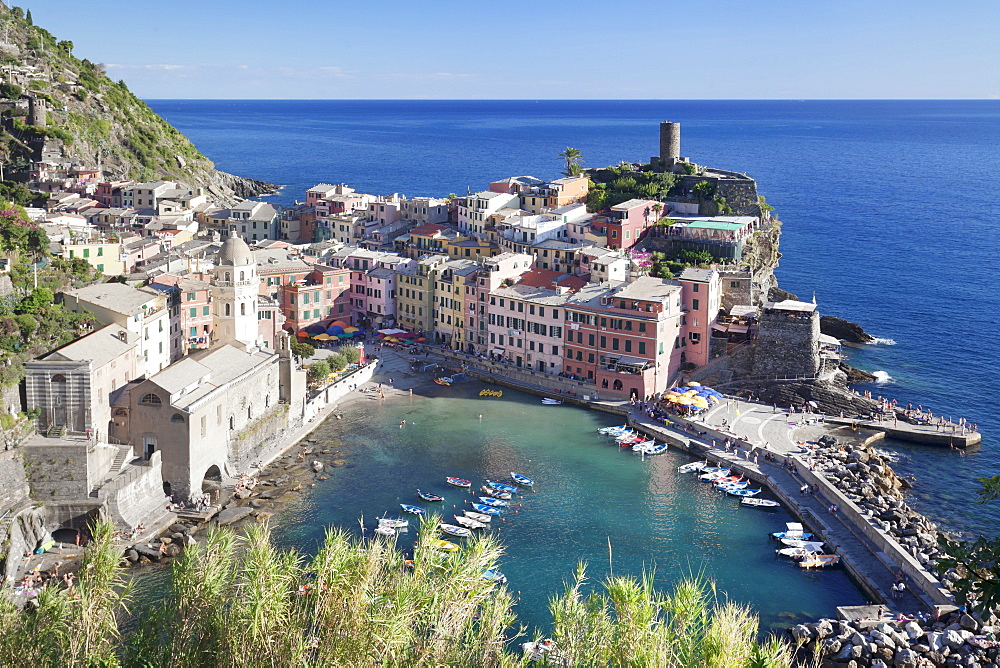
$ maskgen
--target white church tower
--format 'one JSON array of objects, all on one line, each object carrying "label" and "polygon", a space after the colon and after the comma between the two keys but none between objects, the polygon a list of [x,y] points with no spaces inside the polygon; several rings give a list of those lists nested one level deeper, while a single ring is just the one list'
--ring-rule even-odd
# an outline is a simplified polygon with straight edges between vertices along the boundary
[{"label": "white church tower", "polygon": [[213,345],[233,345],[245,350],[257,348],[261,346],[257,310],[258,294],[260,281],[256,272],[256,261],[244,239],[234,235],[227,238],[218,252],[211,287],[213,301],[214,339]]}]

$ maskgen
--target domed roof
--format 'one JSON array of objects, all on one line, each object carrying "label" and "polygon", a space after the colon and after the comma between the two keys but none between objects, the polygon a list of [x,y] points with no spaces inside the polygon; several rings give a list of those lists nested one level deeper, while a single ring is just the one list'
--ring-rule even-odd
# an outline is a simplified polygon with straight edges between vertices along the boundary
[{"label": "domed roof", "polygon": [[227,238],[219,250],[216,262],[218,265],[235,266],[246,266],[254,264],[254,258],[249,247],[241,237],[233,235]]}]

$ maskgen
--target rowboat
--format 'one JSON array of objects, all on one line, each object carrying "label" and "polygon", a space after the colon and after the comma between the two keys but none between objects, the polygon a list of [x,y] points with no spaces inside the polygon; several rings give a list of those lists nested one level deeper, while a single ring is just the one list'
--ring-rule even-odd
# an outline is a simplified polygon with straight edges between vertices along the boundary
[{"label": "rowboat", "polygon": [[444,540],[439,540],[434,541],[432,545],[435,549],[447,552],[454,552],[460,549],[458,545],[454,543]]},{"label": "rowboat", "polygon": [[776,501],[766,499],[750,498],[743,498],[741,501],[741,505],[762,508],[767,508],[767,509],[780,507],[780,503]]},{"label": "rowboat", "polygon": [[393,536],[397,534],[394,529],[388,526],[380,525],[374,529],[374,533],[384,536]]},{"label": "rowboat", "polygon": [[441,523],[438,529],[447,534],[462,537],[469,537],[472,533],[470,529],[454,525]]},{"label": "rowboat", "polygon": [[741,482],[743,480],[743,476],[739,475],[732,475],[719,478],[713,480],[713,484],[718,485],[722,485]]},{"label": "rowboat", "polygon": [[627,429],[627,425],[622,425],[618,426],[611,426],[599,428],[597,431],[602,434],[609,434],[613,432],[623,431]]},{"label": "rowboat", "polygon": [[734,482],[729,482],[721,484],[717,482],[713,483],[716,488],[721,491],[726,491],[730,489],[744,489],[749,485],[748,481],[738,481]]},{"label": "rowboat", "polygon": [[840,559],[839,555],[824,555],[819,554],[805,558],[798,563],[801,568],[820,568],[835,565],[839,563]]},{"label": "rowboat", "polygon": [[445,497],[431,493],[425,493],[418,489],[417,490],[417,495],[423,500],[429,502],[443,502]]},{"label": "rowboat", "polygon": [[684,474],[696,471],[703,470],[707,466],[707,462],[701,461],[697,462],[693,462],[677,467],[677,473]]},{"label": "rowboat", "polygon": [[484,485],[480,490],[487,496],[497,499],[508,500],[512,498],[512,493],[493,489]]},{"label": "rowboat", "polygon": [[667,443],[657,445],[651,442],[647,445],[645,444],[637,446],[633,446],[633,450],[646,455],[657,455],[665,453],[668,449]]},{"label": "rowboat", "polygon": [[726,477],[729,473],[729,469],[720,470],[704,473],[702,473],[699,477],[700,480],[707,482],[714,481]]},{"label": "rowboat", "polygon": [[379,526],[385,526],[391,528],[400,528],[408,526],[408,520],[404,518],[392,518],[384,517],[378,519]]},{"label": "rowboat", "polygon": [[497,515],[501,514],[501,510],[498,508],[483,504],[473,503],[472,506],[476,511],[483,514],[492,515]]},{"label": "rowboat", "polygon": [[444,386],[449,386],[455,381],[450,377],[441,377],[433,379],[435,383]]},{"label": "rowboat", "polygon": [[492,520],[492,516],[488,514],[479,513],[468,510],[464,510],[465,516],[466,516],[483,523],[489,524]]},{"label": "rowboat", "polygon": [[637,436],[637,432],[633,430],[627,430],[618,433],[614,435],[615,440],[624,440],[636,437]]},{"label": "rowboat", "polygon": [[403,511],[410,514],[419,515],[424,515],[426,511],[423,508],[409,504],[401,503],[400,506]]},{"label": "rowboat", "polygon": [[790,539],[807,540],[812,537],[812,533],[804,532],[802,524],[795,522],[786,523],[786,530],[782,532],[775,532],[770,535],[779,540],[786,538]]},{"label": "rowboat", "polygon": [[447,477],[446,482],[450,485],[458,487],[469,488],[472,486],[470,481],[455,477]]},{"label": "rowboat", "polygon": [[740,497],[747,498],[755,496],[760,493],[761,493],[762,489],[740,489],[728,488],[725,490],[727,494]]},{"label": "rowboat", "polygon": [[487,526],[485,523],[475,520],[470,517],[459,515],[455,515],[455,520],[458,525],[471,529],[481,529]]},{"label": "rowboat", "polygon": [[649,445],[653,444],[653,440],[648,438],[642,437],[644,438],[637,438],[628,440],[620,441],[618,443],[620,447],[633,447],[637,445]]},{"label": "rowboat", "polygon": [[513,480],[519,485],[524,486],[531,487],[534,483],[532,479],[522,474],[514,472],[511,472],[510,475]]},{"label": "rowboat", "polygon": [[509,504],[505,501],[488,497],[477,497],[481,504],[497,508],[503,508],[508,507]]},{"label": "rowboat", "polygon": [[487,480],[486,485],[490,487],[504,492],[508,492],[513,494],[518,492],[517,488],[513,486]]}]

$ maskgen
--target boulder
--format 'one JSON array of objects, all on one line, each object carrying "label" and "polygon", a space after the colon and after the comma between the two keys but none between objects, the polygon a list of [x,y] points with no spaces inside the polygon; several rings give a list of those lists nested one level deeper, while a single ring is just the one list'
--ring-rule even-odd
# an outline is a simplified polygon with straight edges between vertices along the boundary
[{"label": "boulder", "polygon": [[283,495],[287,491],[284,489],[272,489],[274,490],[269,490],[259,495],[259,499],[276,499]]},{"label": "boulder", "polygon": [[922,627],[914,621],[911,621],[905,624],[904,629],[907,636],[911,639],[915,639],[924,636],[924,631]]},{"label": "boulder", "polygon": [[915,652],[908,648],[902,648],[896,652],[893,662],[893,666],[896,668],[916,668],[917,662],[919,657]]},{"label": "boulder", "polygon": [[946,630],[943,635],[944,642],[948,647],[955,648],[961,647],[965,643],[965,639],[961,634],[961,633],[955,630]]},{"label": "boulder", "polygon": [[962,614],[958,622],[962,628],[975,632],[979,630],[981,624],[969,614]]},{"label": "boulder", "polygon": [[166,552],[167,556],[174,557],[178,556],[181,552],[181,547],[175,544],[171,544],[166,547]]},{"label": "boulder", "polygon": [[139,556],[138,552],[134,549],[130,549],[126,551],[125,556],[128,560],[130,562],[134,564],[139,561]]},{"label": "boulder", "polygon": [[167,536],[161,536],[159,539],[160,543],[165,544],[170,544],[174,541],[171,537]]},{"label": "boulder", "polygon": [[186,525],[179,523],[174,523],[170,525],[169,530],[172,533],[182,533],[186,532],[188,528]]},{"label": "boulder", "polygon": [[821,316],[820,321],[820,332],[848,343],[863,344],[874,342],[874,337],[868,334],[860,325],[834,316]]},{"label": "boulder", "polygon": [[807,626],[803,624],[798,624],[790,629],[790,633],[796,642],[806,642],[812,639],[812,630]]},{"label": "boulder", "polygon": [[228,525],[245,518],[253,512],[253,509],[248,507],[237,507],[233,508],[229,508],[219,513],[217,520],[220,525]]}]

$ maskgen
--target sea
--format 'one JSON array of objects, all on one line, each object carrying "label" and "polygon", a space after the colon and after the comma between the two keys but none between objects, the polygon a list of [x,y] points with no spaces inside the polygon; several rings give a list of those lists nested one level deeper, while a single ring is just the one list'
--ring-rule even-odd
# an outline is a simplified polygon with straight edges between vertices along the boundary
[{"label": "sea", "polygon": [[[267,201],[291,205],[316,183],[345,183],[365,193],[444,196],[484,189],[492,179],[528,174],[545,179],[559,177],[565,147],[579,148],[588,167],[645,161],[658,152],[658,122],[669,120],[681,122],[682,154],[698,163],[749,174],[783,223],[778,278],[781,287],[819,305],[820,312],[857,322],[878,339],[876,344],[848,350],[850,364],[875,373],[879,382],[858,388],[977,424],[984,435],[982,446],[965,453],[889,441],[880,446],[892,455],[897,473],[915,477],[909,503],[948,530],[994,535],[1000,527],[1000,503],[977,505],[978,478],[1000,473],[998,401],[1000,357],[994,347],[1000,327],[1000,304],[997,213],[1000,209],[1000,101],[635,101],[515,101],[149,100],[149,105],[191,139],[222,170],[284,186]],[[739,587],[735,582],[756,579],[725,550],[727,526],[748,521],[744,512],[720,522],[716,541],[656,561],[666,573],[688,563],[697,570],[701,553],[722,550],[727,559],[705,561],[716,578],[761,609],[762,618],[772,624],[783,615],[784,604],[770,605],[759,587]],[[343,522],[362,509],[351,505],[338,514],[328,510],[342,492],[310,495],[301,513],[318,520]],[[389,451],[359,423],[339,437],[366,441],[361,460],[376,462]],[[633,535],[656,533],[659,521],[646,514],[632,529]],[[535,543],[555,560],[560,547],[542,532]],[[545,441],[514,448],[525,458],[524,448],[536,447],[547,455],[565,448]],[[533,604],[542,605],[558,579],[554,574]],[[838,596],[857,598],[857,589],[833,587]],[[503,471],[506,461],[494,469],[482,462],[476,473]],[[602,539],[614,520],[610,515],[596,532]],[[632,518],[633,507],[619,506],[620,517]],[[608,485],[630,479],[628,473],[615,474]],[[291,543],[307,539],[308,533],[283,537]],[[530,499],[542,505],[544,485]],[[609,500],[598,495],[593,504],[605,507]],[[569,576],[565,554],[559,566]],[[553,428],[545,438],[561,440]],[[645,489],[656,475],[646,472]]]}]

